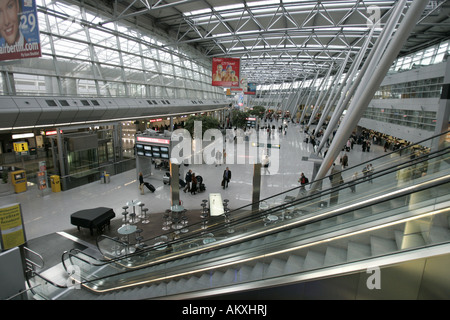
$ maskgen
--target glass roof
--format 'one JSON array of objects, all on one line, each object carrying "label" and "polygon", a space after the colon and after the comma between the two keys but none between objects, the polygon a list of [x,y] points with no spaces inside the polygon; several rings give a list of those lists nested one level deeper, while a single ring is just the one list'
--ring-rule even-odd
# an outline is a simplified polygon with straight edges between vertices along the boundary
[{"label": "glass roof", "polygon": [[[121,20],[144,27],[156,27],[166,31],[170,36],[172,42],[159,44],[176,51],[182,45],[192,45],[208,58],[219,57],[241,58],[241,77],[246,77],[247,81],[260,84],[277,83],[302,79],[306,73],[313,75],[321,71],[325,74],[332,65],[337,72],[349,52],[348,66],[352,63],[373,29],[369,47],[376,41],[387,21],[397,1],[369,0],[325,0],[319,1],[297,0],[264,0],[260,1],[216,0],[177,0],[155,1],[121,0],[86,0],[84,4],[96,9],[83,17],[78,17],[80,11],[76,10],[72,13],[69,5],[61,5],[61,10],[65,13],[99,26],[112,28],[112,22]],[[447,1],[431,1],[415,31],[421,34],[421,42],[438,42],[447,37],[449,21],[449,7]],[[64,24],[54,26],[72,35],[84,30],[67,20]],[[108,40],[100,33],[91,32],[91,40],[108,47]],[[418,40],[412,37],[405,50],[417,47]],[[79,54],[85,49],[78,44],[79,50],[74,48],[73,54]],[[405,11],[413,1],[406,1]],[[61,45],[70,45],[61,39]]]}]

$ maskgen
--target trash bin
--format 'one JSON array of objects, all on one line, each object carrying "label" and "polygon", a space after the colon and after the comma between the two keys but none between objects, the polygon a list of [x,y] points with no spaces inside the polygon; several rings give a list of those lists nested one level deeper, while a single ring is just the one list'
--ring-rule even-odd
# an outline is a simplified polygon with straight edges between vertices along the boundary
[{"label": "trash bin", "polygon": [[59,192],[61,191],[60,176],[56,175],[52,175],[50,176],[51,186],[52,192]]},{"label": "trash bin", "polygon": [[102,184],[105,183],[109,183],[110,181],[110,174],[105,171],[103,171],[100,177],[101,178],[100,181]]}]

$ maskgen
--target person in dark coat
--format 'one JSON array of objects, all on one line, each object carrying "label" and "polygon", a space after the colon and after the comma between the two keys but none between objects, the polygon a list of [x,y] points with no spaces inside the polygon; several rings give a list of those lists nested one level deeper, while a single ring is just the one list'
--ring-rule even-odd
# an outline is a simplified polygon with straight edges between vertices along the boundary
[{"label": "person in dark coat", "polygon": [[197,180],[195,174],[196,173],[192,173],[192,180],[191,191],[190,189],[191,193],[192,194],[196,194],[197,188]]},{"label": "person in dark coat", "polygon": [[184,189],[183,190],[184,192],[189,191],[191,190],[192,174],[192,170],[189,170],[186,174],[185,179],[186,185]]},{"label": "person in dark coat", "polygon": [[222,184],[223,189],[227,188],[228,186],[228,184],[231,178],[231,170],[230,172],[229,167],[226,167],[225,171],[224,169]]}]

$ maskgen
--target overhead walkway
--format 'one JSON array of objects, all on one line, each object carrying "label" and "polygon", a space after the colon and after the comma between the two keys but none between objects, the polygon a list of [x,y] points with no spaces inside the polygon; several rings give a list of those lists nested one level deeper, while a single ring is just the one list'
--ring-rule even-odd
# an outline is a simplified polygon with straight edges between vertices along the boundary
[{"label": "overhead walkway", "polygon": [[132,254],[124,241],[103,236],[98,237],[98,251],[75,249],[63,254],[60,266],[63,271],[72,274],[71,285],[45,278],[35,270],[29,282],[30,293],[34,298],[51,299],[176,299],[210,298],[257,289],[280,287],[311,281],[325,281],[331,278],[365,271],[371,266],[383,268],[410,261],[448,256],[450,252],[450,156],[448,147],[416,157],[415,150],[431,142],[429,140],[385,155],[370,161],[375,171],[362,175],[366,163],[346,169],[327,179],[342,177],[346,182],[356,172],[360,173],[356,180],[308,194],[308,188],[295,188],[251,205],[227,212],[221,217],[189,226],[189,232],[178,238],[171,233],[152,239],[146,239]]}]

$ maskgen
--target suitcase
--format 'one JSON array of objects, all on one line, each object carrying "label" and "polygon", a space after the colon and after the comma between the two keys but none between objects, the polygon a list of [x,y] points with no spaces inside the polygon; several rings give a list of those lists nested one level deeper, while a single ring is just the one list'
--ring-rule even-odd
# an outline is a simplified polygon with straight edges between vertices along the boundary
[{"label": "suitcase", "polygon": [[184,181],[181,179],[179,179],[179,184],[183,189],[186,185],[185,181]]},{"label": "suitcase", "polygon": [[149,184],[150,191],[153,193],[154,193],[156,189],[155,188],[152,184]]}]

